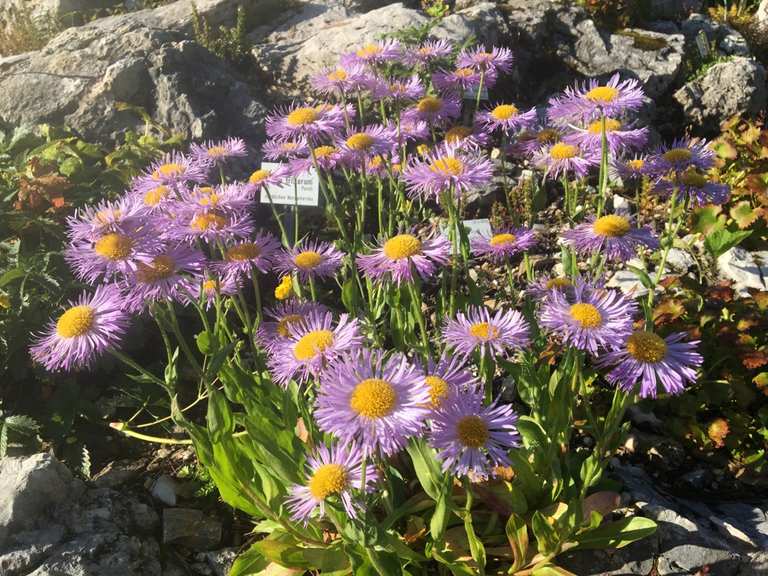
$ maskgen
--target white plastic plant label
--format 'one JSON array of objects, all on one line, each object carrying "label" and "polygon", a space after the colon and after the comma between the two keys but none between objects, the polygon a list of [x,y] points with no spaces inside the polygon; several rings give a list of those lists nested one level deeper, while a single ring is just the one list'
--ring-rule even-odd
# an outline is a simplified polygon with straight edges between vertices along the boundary
[{"label": "white plastic plant label", "polygon": [[476,236],[483,236],[489,239],[492,235],[492,228],[489,219],[472,219],[462,221],[462,224],[467,231],[469,239]]},{"label": "white plastic plant label", "polygon": [[[269,185],[269,194],[274,204],[308,206],[319,206],[319,178],[313,167],[309,171],[296,178],[290,177],[286,178],[278,185]],[[279,168],[282,164],[271,162],[263,162],[260,168],[273,171]],[[260,198],[261,204],[269,204],[270,200],[266,190],[262,186]]]}]

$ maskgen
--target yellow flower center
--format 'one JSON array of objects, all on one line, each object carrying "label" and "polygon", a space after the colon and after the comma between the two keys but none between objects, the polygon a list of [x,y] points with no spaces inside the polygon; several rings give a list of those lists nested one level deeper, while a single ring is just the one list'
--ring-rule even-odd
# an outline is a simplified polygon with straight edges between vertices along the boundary
[{"label": "yellow flower center", "polygon": [[642,159],[632,159],[627,162],[627,164],[631,169],[636,170],[640,170],[644,167],[645,161]]},{"label": "yellow flower center", "polygon": [[213,187],[209,186],[204,186],[199,188],[199,192],[203,194],[208,195],[214,194],[215,191]]},{"label": "yellow flower center", "polygon": [[684,185],[697,188],[702,188],[706,184],[708,180],[706,176],[693,168],[687,170],[681,177],[681,181]]},{"label": "yellow flower center", "polygon": [[460,141],[469,136],[473,133],[472,127],[462,126],[454,126],[448,130],[445,134],[445,141],[451,143]]},{"label": "yellow flower center", "polygon": [[276,330],[279,335],[283,337],[289,337],[289,326],[298,322],[304,318],[298,314],[288,314],[281,319],[278,323]]},{"label": "yellow flower center", "polygon": [[155,206],[168,196],[169,190],[166,186],[159,186],[152,189],[145,193],[143,200],[144,204],[148,206]]},{"label": "yellow flower center", "polygon": [[474,71],[470,68],[466,67],[464,68],[460,68],[455,71],[455,75],[460,78],[468,78],[474,75]]},{"label": "yellow flower center", "polygon": [[274,292],[276,299],[281,300],[285,300],[291,295],[292,291],[292,278],[289,276],[284,276],[281,280],[279,285],[276,287]]},{"label": "yellow flower center", "polygon": [[294,257],[294,263],[300,268],[306,270],[314,268],[320,264],[323,259],[321,255],[314,251],[305,251],[298,254]]},{"label": "yellow flower center", "polygon": [[346,142],[348,147],[354,150],[359,151],[363,151],[369,149],[375,142],[374,138],[369,135],[365,133],[356,133],[347,138]]},{"label": "yellow flower center", "polygon": [[667,351],[667,345],[664,339],[652,332],[636,331],[628,338],[626,345],[627,351],[634,359],[647,363],[657,363],[661,361],[665,358]]},{"label": "yellow flower center", "polygon": [[219,202],[219,198],[218,194],[211,193],[204,196],[198,200],[198,204],[202,206],[216,206]]},{"label": "yellow flower center", "polygon": [[344,69],[339,68],[332,72],[327,75],[327,79],[332,82],[343,81],[347,79],[348,75]]},{"label": "yellow flower center", "polygon": [[133,241],[130,237],[115,233],[111,233],[103,236],[97,240],[94,247],[94,251],[101,256],[109,260],[114,261],[124,260],[131,255],[133,246]]},{"label": "yellow flower center", "polygon": [[437,376],[429,375],[425,377],[425,382],[429,390],[431,405],[432,408],[438,408],[447,396],[450,388],[448,382]]},{"label": "yellow flower center", "polygon": [[257,244],[250,242],[245,242],[229,248],[226,252],[226,259],[232,261],[243,261],[255,259],[260,255],[261,249]]},{"label": "yellow flower center", "polygon": [[487,341],[496,338],[499,334],[499,329],[486,322],[478,322],[480,323],[475,323],[470,326],[469,331],[472,336],[479,339]]},{"label": "yellow flower center", "polygon": [[692,157],[692,153],[689,149],[685,148],[673,148],[662,154],[663,158],[669,162],[673,163],[684,162],[689,161]]},{"label": "yellow flower center", "polygon": [[388,382],[384,380],[376,378],[371,378],[362,381],[357,384],[350,399],[350,406],[354,412],[367,418],[374,419],[378,419],[389,415],[393,410],[396,404],[397,398],[397,394],[393,386]]},{"label": "yellow flower center", "polygon": [[329,156],[334,153],[338,150],[334,147],[325,145],[326,146],[319,146],[314,149],[314,153],[316,158],[323,158]]},{"label": "yellow flower center", "polygon": [[429,145],[423,143],[418,145],[417,145],[416,149],[417,153],[421,156],[425,156],[430,152],[430,148]]},{"label": "yellow flower center", "polygon": [[474,415],[470,415],[464,417],[459,420],[456,426],[456,430],[458,438],[462,445],[471,448],[479,448],[485,445],[489,437],[489,432],[487,424],[480,416]]},{"label": "yellow flower center", "polygon": [[411,257],[421,252],[421,243],[419,239],[409,234],[401,234],[394,237],[385,242],[383,249],[385,256],[389,259],[395,261]]},{"label": "yellow flower center", "polygon": [[203,213],[195,216],[190,223],[190,228],[197,231],[203,232],[212,229],[217,230],[222,228],[227,225],[228,221],[226,217],[220,214],[211,212],[209,213]]},{"label": "yellow flower center", "polygon": [[311,495],[317,500],[323,500],[333,494],[340,494],[348,485],[348,481],[347,474],[343,466],[333,463],[321,465],[313,474],[309,481],[308,486]]},{"label": "yellow flower center", "polygon": [[550,150],[550,156],[556,160],[564,160],[573,158],[577,156],[579,151],[578,147],[574,145],[562,142],[558,142],[552,146]]},{"label": "yellow flower center", "polygon": [[599,328],[602,324],[602,317],[598,309],[593,305],[586,303],[576,303],[571,306],[569,311],[571,318],[580,324],[582,328]]},{"label": "yellow flower center", "polygon": [[495,107],[491,113],[491,114],[496,120],[503,121],[512,118],[517,115],[519,111],[517,107],[513,105],[509,104],[503,104]]},{"label": "yellow flower center", "polygon": [[593,224],[593,229],[594,233],[602,236],[613,237],[620,237],[626,235],[630,229],[630,224],[628,219],[624,217],[616,215],[608,215],[597,219]]},{"label": "yellow flower center", "polygon": [[586,97],[589,100],[598,104],[607,104],[613,102],[620,94],[617,88],[609,86],[598,86],[587,92]]},{"label": "yellow flower center", "polygon": [[464,169],[463,161],[453,156],[445,156],[436,159],[431,163],[430,168],[433,172],[453,176],[458,176],[462,174]]},{"label": "yellow flower center", "polygon": [[56,329],[58,335],[64,338],[71,338],[83,335],[89,331],[93,324],[95,313],[94,309],[90,306],[86,305],[80,305],[71,308],[64,312],[59,318],[57,322]]},{"label": "yellow flower center", "polygon": [[160,166],[154,171],[152,175],[155,180],[159,180],[165,177],[166,178],[176,176],[182,174],[184,171],[184,166],[178,163],[167,163]]},{"label": "yellow flower center", "polygon": [[516,238],[514,234],[508,233],[504,233],[500,234],[497,234],[492,237],[489,242],[491,246],[506,246],[515,242]]},{"label": "yellow flower center", "polygon": [[361,58],[369,58],[376,55],[380,53],[382,49],[381,47],[375,44],[367,44],[361,48],[356,51],[356,55]]},{"label": "yellow flower center", "polygon": [[266,169],[260,169],[255,171],[250,175],[249,180],[249,184],[258,184],[267,178],[271,175],[271,171]]},{"label": "yellow flower center", "polygon": [[[608,133],[621,129],[622,123],[618,120],[611,118],[606,118],[605,122],[606,126],[606,133]],[[588,126],[588,130],[590,133],[598,135],[602,133],[602,122],[599,120],[593,122]]]},{"label": "yellow flower center", "polygon": [[302,126],[310,124],[316,120],[318,116],[318,112],[315,108],[309,107],[300,107],[288,114],[287,119],[287,123],[291,126]]},{"label": "yellow flower center", "polygon": [[427,96],[419,100],[417,104],[417,110],[421,113],[437,113],[442,109],[443,103],[442,99],[434,96]]},{"label": "yellow flower center", "polygon": [[207,294],[211,294],[217,292],[219,288],[219,284],[218,280],[212,279],[208,279],[203,282],[202,286],[203,292]]},{"label": "yellow flower center", "polygon": [[175,262],[170,256],[164,255],[159,255],[154,258],[151,264],[138,263],[137,267],[136,276],[137,280],[144,283],[150,283],[171,277],[176,271],[176,266]]},{"label": "yellow flower center", "polygon": [[573,283],[569,279],[565,278],[552,278],[547,281],[546,286],[547,289],[561,289],[571,287]]},{"label": "yellow flower center", "polygon": [[227,154],[227,149],[223,146],[213,146],[206,149],[209,156],[216,158],[224,156]]},{"label": "yellow flower center", "polygon": [[332,345],[334,341],[334,334],[329,330],[320,329],[312,331],[304,335],[294,346],[293,353],[295,358],[300,361],[307,361],[313,358],[318,354],[324,352],[326,348]]},{"label": "yellow flower center", "polygon": [[560,135],[558,131],[552,128],[548,128],[542,130],[537,133],[536,138],[539,143],[545,144],[555,142],[557,141]]}]

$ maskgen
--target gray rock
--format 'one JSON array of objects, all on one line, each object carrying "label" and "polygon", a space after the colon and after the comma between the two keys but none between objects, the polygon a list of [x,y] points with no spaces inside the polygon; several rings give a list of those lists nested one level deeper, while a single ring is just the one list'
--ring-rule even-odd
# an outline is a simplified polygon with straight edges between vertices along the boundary
[{"label": "gray rock", "polygon": [[167,544],[180,544],[195,550],[208,550],[216,547],[220,543],[222,532],[222,525],[220,521],[214,518],[208,517],[200,510],[183,508],[164,509],[163,516],[163,542]]},{"label": "gray rock", "polygon": [[670,248],[667,260],[667,269],[669,272],[676,273],[687,272],[691,267],[695,265],[695,260],[691,254],[687,251],[679,248]]},{"label": "gray rock", "polygon": [[695,45],[697,37],[702,31],[710,43],[714,43],[717,50],[723,55],[750,56],[748,44],[741,34],[726,23],[713,20],[706,15],[696,13],[691,15],[681,23],[681,29],[686,38],[686,42],[691,50],[699,50]]},{"label": "gray rock", "polygon": [[702,78],[692,80],[675,92],[674,97],[680,104],[689,123],[695,126],[704,127],[710,130],[716,130],[720,123],[736,115],[753,117],[765,109],[768,93],[766,89],[766,71],[759,62],[741,57],[737,57],[725,62],[712,66]]},{"label": "gray rock", "polygon": [[[27,125],[45,122],[68,124],[87,138],[100,141],[111,140],[125,130],[143,128],[143,121],[136,113],[117,109],[120,102],[146,109],[156,122],[188,137],[197,139],[236,134],[255,141],[261,137],[261,126],[266,110],[226,64],[195,43],[184,39],[184,30],[190,20],[190,4],[184,0],[160,8],[100,19],[87,25],[66,30],[53,39],[44,49],[8,59],[0,59],[0,121],[15,125]],[[215,22],[234,12],[235,2],[208,0],[197,4]]]},{"label": "gray rock", "polygon": [[640,79],[645,85],[646,91],[651,98],[662,95],[677,78],[682,68],[684,49],[684,37],[679,34],[669,34],[631,29],[612,34],[599,30],[584,9],[573,3],[545,0],[509,0],[505,5],[504,11],[518,58],[519,81],[525,79],[525,92],[534,91],[533,101],[539,100],[576,78],[587,76],[604,76],[617,72]]},{"label": "gray rock", "polygon": [[717,267],[721,278],[732,281],[733,287],[739,295],[744,296],[748,294],[748,289],[767,290],[768,286],[766,279],[768,275],[768,252],[751,253],[740,247],[735,247],[720,256],[717,261]]},{"label": "gray rock", "polygon": [[67,468],[49,454],[38,454],[28,458],[19,458],[7,457],[0,460],[0,546],[4,543],[9,535],[32,528],[35,522],[45,510],[61,502],[65,501],[78,491],[78,485]]},{"label": "gray rock", "polygon": [[211,551],[197,554],[196,559],[200,562],[206,565],[213,576],[226,576],[239,553],[238,548],[227,548],[219,550]]},{"label": "gray rock", "polygon": [[177,501],[176,485],[172,478],[167,475],[163,474],[154,481],[151,487],[150,492],[154,498],[155,498],[168,506],[175,506]]},{"label": "gray rock", "polygon": [[431,34],[438,38],[443,38],[459,44],[464,40],[473,36],[483,43],[488,46],[501,42],[500,35],[506,31],[506,25],[500,12],[494,2],[478,2],[441,19],[437,26],[432,29]]},{"label": "gray rock", "polygon": [[768,0],[762,0],[759,5],[755,13],[756,20],[763,23],[768,24]]}]

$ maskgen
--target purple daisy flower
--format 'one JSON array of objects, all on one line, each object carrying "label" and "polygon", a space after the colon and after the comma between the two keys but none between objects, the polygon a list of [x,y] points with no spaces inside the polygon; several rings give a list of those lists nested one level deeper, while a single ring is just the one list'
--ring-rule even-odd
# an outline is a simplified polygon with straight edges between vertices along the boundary
[{"label": "purple daisy flower", "polygon": [[552,127],[544,127],[537,130],[527,130],[518,135],[517,140],[512,146],[511,152],[520,154],[529,158],[534,158],[554,145],[562,140],[564,133],[560,129]]},{"label": "purple daisy flower", "polygon": [[498,263],[503,263],[520,253],[526,251],[532,247],[537,243],[536,233],[532,230],[523,228],[514,228],[507,230],[495,232],[490,238],[482,235],[476,235],[471,238],[471,252],[477,256],[484,257],[493,262]]},{"label": "purple daisy flower", "polygon": [[134,180],[130,194],[136,204],[142,207],[149,214],[164,210],[170,202],[174,201],[177,197],[175,190],[168,186],[160,184],[152,186],[147,186],[145,182]]},{"label": "purple daisy flower", "polygon": [[417,100],[423,97],[425,90],[418,76],[414,74],[410,77],[405,79],[392,79],[376,83],[371,90],[373,101],[385,100],[399,103]]},{"label": "purple daisy flower", "polygon": [[516,423],[518,418],[510,405],[498,405],[498,401],[484,407],[482,391],[458,394],[446,401],[440,408],[432,414],[431,427],[431,445],[437,452],[437,457],[442,463],[442,469],[459,476],[464,476],[470,473],[482,478],[487,478],[493,466],[509,466],[508,450],[521,445]]},{"label": "purple daisy flower", "polygon": [[653,191],[668,196],[677,190],[680,196],[689,200],[691,206],[697,207],[709,204],[722,205],[730,199],[730,187],[726,184],[711,181],[705,174],[691,167],[681,174],[673,181],[662,179],[654,184]]},{"label": "purple daisy flower", "polygon": [[372,42],[365,45],[353,52],[342,55],[340,60],[343,65],[363,64],[372,65],[376,65],[401,59],[403,52],[401,45],[396,40],[386,40],[381,42]]},{"label": "purple daisy flower", "polygon": [[264,187],[283,185],[282,184],[290,171],[284,166],[279,166],[277,169],[271,169],[261,168],[256,170],[251,173],[244,187],[248,194],[253,195]]},{"label": "purple daisy flower", "polygon": [[417,65],[427,66],[436,61],[450,57],[453,49],[450,43],[444,39],[426,41],[414,50],[410,50],[406,51],[405,56],[406,63],[413,65]]},{"label": "purple daisy flower", "polygon": [[430,134],[430,129],[428,124],[421,120],[402,117],[399,126],[391,120],[388,128],[394,136],[398,147],[402,147],[407,143],[413,141],[422,141],[427,139]]},{"label": "purple daisy flower", "polygon": [[329,242],[309,241],[304,241],[292,248],[286,249],[276,256],[274,268],[281,275],[297,273],[302,282],[306,282],[311,278],[333,277],[341,265],[344,254]]},{"label": "purple daisy flower", "polygon": [[656,398],[659,383],[668,394],[678,394],[682,392],[686,382],[696,382],[696,370],[703,362],[702,356],[695,351],[699,341],[685,342],[687,334],[680,332],[663,338],[653,332],[636,331],[629,335],[620,347],[597,358],[595,362],[599,368],[613,368],[606,376],[607,381],[617,385],[629,393],[640,381],[640,396],[644,398],[649,397]]},{"label": "purple daisy flower", "polygon": [[267,319],[263,321],[258,330],[256,337],[257,341],[265,350],[270,351],[276,347],[284,345],[289,340],[291,326],[306,319],[312,313],[324,315],[329,312],[327,307],[319,303],[290,300],[276,304],[275,306],[264,310]]},{"label": "purple daisy flower", "polygon": [[[606,118],[606,136],[609,152],[614,156],[628,150],[636,150],[642,148],[648,142],[648,129],[644,127],[635,129],[628,126],[624,126],[621,121],[613,118]],[[595,120],[585,128],[576,128],[574,132],[564,138],[565,142],[576,144],[585,150],[590,150],[596,153],[601,152],[602,142],[602,120]]]},{"label": "purple daisy flower", "polygon": [[633,318],[637,308],[635,301],[628,299],[618,290],[598,289],[578,281],[574,288],[574,298],[569,298],[562,292],[553,289],[543,303],[539,319],[540,325],[559,335],[564,343],[580,350],[587,351],[596,356],[599,348],[607,348],[624,339],[632,332]]},{"label": "purple daisy flower", "polygon": [[294,140],[268,140],[262,147],[262,153],[265,159],[273,161],[290,160],[307,155],[310,151],[305,138],[299,138]]},{"label": "purple daisy flower", "polygon": [[444,236],[439,236],[422,240],[411,234],[399,234],[387,240],[369,255],[361,255],[357,257],[357,264],[365,276],[373,280],[382,280],[389,277],[397,284],[413,281],[416,272],[423,280],[427,280],[433,276],[439,266],[443,266],[449,262],[451,247],[450,243]]},{"label": "purple daisy flower", "polygon": [[493,315],[487,307],[471,306],[466,313],[459,312],[455,318],[447,320],[443,331],[443,341],[458,354],[467,357],[477,350],[481,355],[488,354],[492,356],[502,355],[507,349],[521,349],[529,344],[529,325],[520,313],[514,310],[499,309]]},{"label": "purple daisy flower", "polygon": [[339,66],[325,70],[314,76],[311,80],[312,87],[318,92],[327,96],[337,96],[344,94],[352,93],[365,88],[369,78],[363,66],[354,63],[346,66]]},{"label": "purple daisy flower", "polygon": [[371,125],[363,127],[360,131],[349,134],[338,140],[337,145],[343,152],[345,158],[349,164],[355,166],[362,165],[366,159],[378,154],[389,154],[392,150],[395,144],[394,136],[385,126],[379,125]]},{"label": "purple daisy flower", "polygon": [[307,459],[307,483],[291,486],[290,494],[286,501],[292,518],[306,525],[315,511],[319,510],[320,517],[325,516],[326,499],[337,496],[349,517],[356,518],[361,505],[354,500],[353,489],[367,492],[373,490],[373,486],[378,480],[376,469],[373,465],[366,465],[366,486],[362,487],[363,452],[357,444],[353,442],[349,444],[334,444],[329,448],[323,445],[316,447],[313,454]]},{"label": "purple daisy flower", "polygon": [[663,145],[649,157],[645,169],[646,173],[651,176],[662,177],[674,173],[679,174],[684,172],[690,168],[694,168],[700,171],[706,171],[715,165],[715,153],[710,149],[707,140],[697,139],[677,139],[669,145]]},{"label": "purple daisy flower", "polygon": [[478,123],[490,132],[500,131],[507,135],[513,135],[525,128],[530,128],[537,120],[537,110],[533,108],[526,112],[522,112],[515,106],[511,104],[500,104],[491,109],[481,111],[478,116]]},{"label": "purple daisy flower", "polygon": [[199,162],[203,163],[207,162],[216,165],[221,165],[231,158],[243,157],[247,156],[247,147],[244,141],[239,138],[228,138],[220,141],[206,141],[201,144],[192,144],[190,148],[190,155]]},{"label": "purple daisy flower", "polygon": [[540,168],[545,169],[545,177],[556,179],[571,172],[580,177],[585,177],[591,168],[599,164],[599,156],[582,149],[578,145],[559,141],[550,146],[539,150],[534,156],[533,161]]},{"label": "purple daisy flower", "polygon": [[124,282],[126,306],[133,311],[139,311],[145,308],[150,303],[161,300],[170,300],[184,303],[190,296],[194,297],[199,292],[198,288],[202,279],[201,273],[207,263],[203,252],[184,245],[178,245],[163,250],[147,262],[138,262],[136,270],[130,279]]},{"label": "purple daisy flower", "polygon": [[551,98],[549,102],[548,116],[551,122],[563,124],[590,122],[598,119],[603,115],[616,118],[637,110],[645,103],[646,97],[639,82],[635,79],[620,80],[620,76],[617,72],[606,83],[602,84],[596,79],[592,79],[581,85],[577,83],[574,87],[567,88],[562,95]]},{"label": "purple daisy flower", "polygon": [[404,122],[408,121],[413,122],[421,121],[425,122],[429,125],[441,125],[448,121],[458,118],[461,114],[461,104],[459,99],[453,95],[448,95],[440,97],[432,95],[428,95],[420,99],[413,107],[409,108],[403,113],[402,118]]},{"label": "purple daisy flower", "polygon": [[178,199],[173,205],[170,212],[180,214],[191,211],[208,211],[213,210],[226,213],[241,212],[250,207],[253,201],[251,188],[240,184],[226,184],[221,186],[213,187],[207,186],[181,191]]},{"label": "purple daisy flower", "polygon": [[424,374],[424,381],[429,389],[430,399],[430,407],[434,410],[439,409],[444,402],[459,394],[468,393],[478,390],[481,385],[466,366],[465,359],[461,357],[444,354],[437,363],[430,359]]},{"label": "purple daisy flower", "polygon": [[478,151],[464,149],[454,144],[443,144],[427,155],[424,159],[413,158],[403,174],[410,196],[424,200],[433,198],[439,201],[441,194],[450,190],[457,197],[489,184],[493,176],[493,165],[489,159]]},{"label": "purple daisy flower", "polygon": [[129,276],[135,273],[137,262],[149,259],[149,239],[147,230],[136,230],[129,232],[110,232],[92,241],[84,240],[73,242],[67,247],[64,253],[64,258],[73,270],[78,278],[90,283],[95,282],[101,278],[109,281],[117,275],[124,275]]},{"label": "purple daisy flower", "polygon": [[457,124],[446,129],[443,136],[445,144],[454,144],[463,148],[484,148],[488,146],[490,142],[490,138],[488,133],[479,123],[473,127]]},{"label": "purple daisy flower", "polygon": [[[481,77],[481,73],[475,69],[470,67],[460,67],[452,71],[446,70],[440,70],[432,74],[432,82],[436,89],[445,94],[452,94],[462,98],[466,92],[472,92],[480,86]],[[483,76],[483,84],[487,87],[491,86],[495,81],[495,71],[492,69]]]},{"label": "purple daisy flower", "polygon": [[120,292],[114,285],[102,285],[97,287],[93,294],[83,294],[77,300],[69,302],[69,307],[54,321],[50,322],[43,333],[36,336],[34,344],[30,348],[31,357],[50,371],[69,370],[88,367],[107,349],[118,346],[128,327],[130,317],[125,308],[124,301]]},{"label": "purple daisy flower", "polygon": [[380,351],[362,350],[340,357],[322,374],[315,415],[320,430],[334,435],[344,442],[358,441],[366,454],[378,453],[392,455],[404,447],[410,437],[420,434],[429,412],[430,395],[421,372],[407,361],[404,355],[396,353],[387,357]]},{"label": "purple daisy flower", "polygon": [[174,151],[160,160],[155,162],[141,175],[136,178],[134,182],[137,189],[144,193],[161,185],[175,187],[189,183],[202,183],[206,181],[210,165],[188,157],[178,152]]},{"label": "purple daisy flower", "polygon": [[261,232],[251,239],[233,243],[224,248],[224,259],[215,266],[223,276],[250,277],[255,269],[266,274],[272,266],[274,257],[282,244],[271,234]]},{"label": "purple daisy flower", "polygon": [[618,261],[625,261],[635,257],[638,246],[645,246],[652,249],[657,249],[660,243],[649,227],[633,228],[629,217],[612,214],[597,219],[592,218],[570,230],[563,232],[562,236],[565,243],[574,247],[576,251],[584,255],[591,255],[598,252],[606,256],[609,260]]},{"label": "purple daisy flower", "polygon": [[207,269],[203,275],[199,278],[199,285],[196,292],[193,291],[187,295],[179,294],[181,300],[185,305],[202,300],[203,304],[208,308],[215,303],[217,296],[230,296],[236,294],[240,288],[241,281],[237,277],[219,275],[214,271]]},{"label": "purple daisy flower", "polygon": [[629,181],[640,180],[645,174],[645,170],[647,158],[644,156],[637,155],[632,158],[616,158],[612,159],[610,169],[610,175],[613,180],[620,179],[623,181]]},{"label": "purple daisy flower", "polygon": [[326,172],[331,172],[346,159],[344,151],[335,146],[329,145],[322,145],[314,148],[309,156],[295,159],[289,163],[289,172],[293,175],[298,175],[306,173],[313,169],[315,162],[321,171]]},{"label": "purple daisy flower", "polygon": [[572,300],[575,296],[575,285],[573,280],[565,276],[547,275],[538,278],[529,284],[525,291],[526,295],[535,301],[543,301],[549,297],[552,291],[556,291],[563,294],[567,299]]},{"label": "purple daisy flower", "polygon": [[277,346],[270,347],[268,364],[276,383],[286,387],[292,378],[301,383],[306,381],[312,376],[318,376],[327,365],[342,353],[357,349],[362,345],[363,340],[359,332],[358,322],[344,314],[339,317],[338,323],[334,327],[333,316],[330,312],[315,310],[310,312],[301,320],[285,324],[289,336]]},{"label": "purple daisy flower", "polygon": [[77,210],[75,214],[67,218],[68,236],[74,241],[93,241],[109,233],[121,233],[134,234],[144,223],[146,215],[146,209],[136,201],[135,196],[126,196],[114,202],[108,201],[103,201],[94,206],[88,206]]},{"label": "purple daisy flower", "polygon": [[472,68],[478,71],[508,73],[512,70],[513,57],[512,53],[509,49],[501,47],[494,47],[489,51],[483,46],[463,50],[457,57],[457,66],[463,68],[463,67]]},{"label": "purple daisy flower", "polygon": [[254,225],[250,216],[245,213],[215,209],[198,209],[188,206],[171,220],[167,232],[168,238],[194,245],[199,240],[207,243],[228,242],[238,238],[245,238],[251,236],[254,230]]},{"label": "purple daisy flower", "polygon": [[342,128],[344,124],[342,114],[334,107],[299,105],[294,104],[290,107],[278,109],[275,113],[267,118],[266,129],[268,136],[277,140],[291,140],[304,139],[313,144],[325,138],[333,138]]}]

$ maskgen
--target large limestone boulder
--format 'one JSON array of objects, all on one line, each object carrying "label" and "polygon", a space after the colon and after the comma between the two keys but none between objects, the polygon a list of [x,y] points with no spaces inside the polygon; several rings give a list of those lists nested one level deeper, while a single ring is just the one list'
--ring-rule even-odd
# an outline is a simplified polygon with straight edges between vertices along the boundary
[{"label": "large limestone boulder", "polygon": [[[133,111],[118,109],[121,103],[144,108],[155,121],[190,138],[207,138],[228,135],[239,135],[253,140],[259,138],[265,109],[249,88],[230,67],[188,38],[188,29],[191,24],[191,3],[183,0],[159,8],[101,19],[81,27],[69,28],[57,36],[42,50],[0,59],[0,122],[11,124],[63,123],[79,131],[84,137],[101,141],[110,140],[125,129],[139,129],[144,122]],[[230,0],[202,0],[198,8],[213,24],[234,18],[237,3]]]},{"label": "large limestone boulder", "polygon": [[674,94],[675,99],[679,102],[689,123],[709,132],[716,132],[721,122],[736,115],[755,116],[765,109],[768,95],[766,88],[766,71],[758,61],[742,57],[735,57],[728,61],[713,66],[701,77],[688,82]]}]

